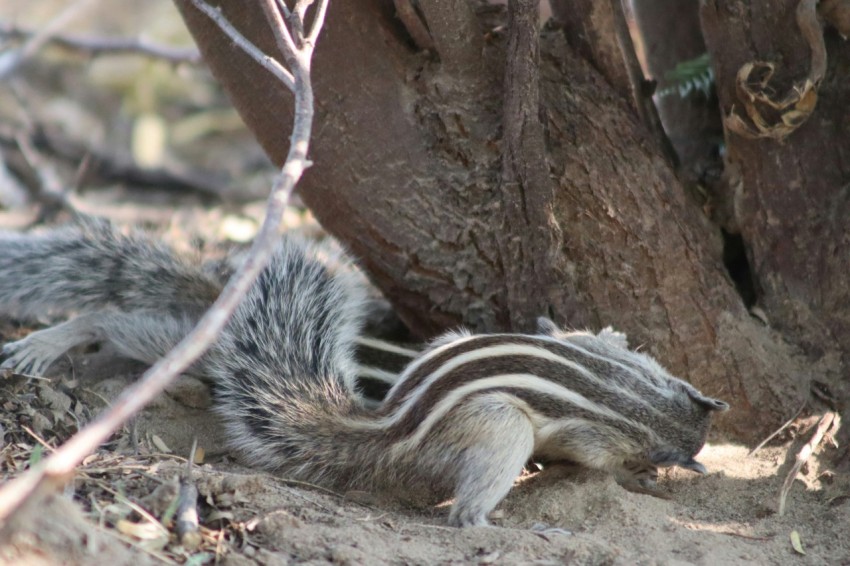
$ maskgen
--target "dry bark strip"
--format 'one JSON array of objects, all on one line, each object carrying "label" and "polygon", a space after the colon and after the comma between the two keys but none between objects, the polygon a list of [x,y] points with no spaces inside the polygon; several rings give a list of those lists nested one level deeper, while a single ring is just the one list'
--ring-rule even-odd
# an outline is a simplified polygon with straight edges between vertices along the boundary
[{"label": "dry bark strip", "polygon": [[[723,138],[723,127],[716,100],[711,96],[693,93],[683,98],[676,95],[663,97],[656,100],[664,129],[675,149],[680,165],[679,174],[691,183],[699,182],[710,191],[719,192],[718,179],[722,170],[722,163],[718,150]],[[658,85],[656,92],[672,85],[664,76],[682,62],[694,59],[706,52],[699,19],[699,0],[633,0],[632,4],[643,45],[648,74]],[[722,197],[711,195],[714,207],[716,201],[722,201]]]},{"label": "dry bark strip", "polygon": [[778,502],[778,513],[780,516],[784,515],[787,496],[796,478],[804,464],[808,461],[824,437],[827,433],[834,434],[840,426],[840,419],[839,415],[829,410],[819,421],[815,431],[810,441],[805,444],[796,455],[794,464],[786,477],[780,490]]},{"label": "dry bark strip", "polygon": [[[517,314],[535,312],[549,315],[549,294],[557,290],[560,281],[546,263],[558,246],[552,211],[555,183],[549,174],[543,128],[540,117],[538,0],[509,0],[508,5],[508,32],[504,84],[501,187],[501,204],[505,223],[498,231],[497,236],[508,304],[521,306],[513,311]],[[530,321],[520,317],[512,317],[512,325],[528,328]],[[516,238],[516,234],[526,234],[525,238]],[[539,291],[530,294],[530,287]]]}]

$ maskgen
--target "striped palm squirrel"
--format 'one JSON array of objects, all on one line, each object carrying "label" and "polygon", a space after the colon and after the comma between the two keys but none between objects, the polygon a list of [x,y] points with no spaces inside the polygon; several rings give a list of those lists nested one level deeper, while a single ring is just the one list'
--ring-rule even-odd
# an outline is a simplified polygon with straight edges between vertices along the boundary
[{"label": "striped palm squirrel", "polygon": [[[540,319],[537,335],[448,333],[420,353],[372,341],[361,334],[366,298],[364,280],[335,244],[312,244],[286,236],[215,344],[191,369],[212,382],[215,410],[225,422],[228,444],[249,462],[285,476],[337,488],[429,490],[436,497],[455,497],[448,521],[455,526],[486,525],[488,515],[506,495],[528,459],[573,461],[588,467],[612,471],[623,485],[652,489],[657,467],[677,466],[704,473],[704,467],[693,459],[705,442],[712,414],[729,407],[667,373],[652,357],[628,349],[625,336],[610,329],[595,333],[562,331],[546,318]],[[76,313],[74,318],[4,346],[4,367],[38,374],[67,349],[87,342],[110,341],[126,356],[152,363],[185,335],[217,295],[238,258],[207,264],[180,255],[140,234],[123,235],[105,222],[87,222],[37,235],[0,233],[0,311],[20,317]],[[365,402],[358,388],[358,373],[387,383],[390,392],[375,409]],[[357,363],[356,354],[370,349],[395,356],[406,367],[398,373]]]}]

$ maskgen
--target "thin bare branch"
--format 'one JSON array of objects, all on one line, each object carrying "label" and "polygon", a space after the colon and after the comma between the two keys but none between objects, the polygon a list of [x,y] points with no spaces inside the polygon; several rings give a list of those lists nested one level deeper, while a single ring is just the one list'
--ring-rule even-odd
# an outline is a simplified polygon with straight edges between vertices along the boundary
[{"label": "thin bare branch", "polygon": [[314,0],[296,0],[295,8],[295,12],[299,14],[299,16],[303,21],[307,9],[313,4]]},{"label": "thin bare branch", "polygon": [[277,0],[277,3],[280,9],[284,15],[284,17],[288,19],[291,15],[291,13],[287,5],[286,6],[285,0]]},{"label": "thin bare branch", "polygon": [[[27,143],[38,151],[73,167],[85,160],[89,161],[87,177],[106,182],[118,181],[166,189],[186,190],[198,193],[206,198],[212,197],[238,201],[253,198],[250,194],[232,189],[226,175],[208,171],[198,171],[174,165],[152,168],[139,167],[131,160],[88,145],[83,141],[69,138],[57,129],[41,122],[32,122],[25,133],[6,124],[0,124],[0,145],[12,155],[19,152],[35,175],[43,181],[41,173],[33,167],[31,160],[20,151],[20,143]],[[37,194],[35,200],[43,200]]]},{"label": "thin bare branch", "polygon": [[750,451],[747,455],[747,457],[752,457],[771,440],[793,423],[806,407],[809,401],[807,398],[800,407],[794,414],[793,416]]},{"label": "thin bare branch", "polygon": [[221,30],[225,32],[231,40],[259,64],[265,68],[281,81],[290,90],[294,92],[295,82],[291,72],[275,59],[265,54],[238,31],[223,15],[220,10],[209,5],[203,0],[190,0],[195,7],[215,22]]},{"label": "thin bare branch", "polygon": [[[196,48],[185,48],[175,47],[158,44],[142,39],[127,38],[97,37],[74,35],[55,34],[47,38],[48,42],[69,50],[80,52],[94,56],[105,54],[136,54],[164,60],[171,63],[187,63],[196,64],[201,62],[201,56]],[[6,37],[26,40],[36,35],[39,31],[20,27],[13,24],[0,22],[0,37]]]},{"label": "thin bare branch", "polygon": [[79,15],[92,4],[93,0],[78,0],[69,4],[55,17],[34,35],[29,38],[19,49],[11,50],[0,53],[0,79],[7,77],[22,63],[34,54],[62,28]]},{"label": "thin bare branch", "polygon": [[328,0],[319,0],[315,10],[314,16],[312,21],[305,41],[311,45],[315,45],[319,32],[323,26],[328,4]]},{"label": "thin bare branch", "polygon": [[299,41],[299,46],[305,40],[306,34],[304,33],[307,9],[312,5],[314,0],[296,0],[294,11],[297,19],[295,21],[289,20],[294,24],[295,28],[293,30],[297,40]]},{"label": "thin bare branch", "polygon": [[[286,23],[277,7],[277,2],[274,0],[262,0],[261,5],[268,21],[273,30],[277,46],[286,61],[290,66],[294,66],[293,60],[296,56],[298,50],[288,29]],[[287,19],[292,22],[292,16]]]},{"label": "thin bare branch", "polygon": [[33,191],[33,199],[41,205],[40,209],[34,224],[51,218],[63,211],[73,213],[75,210],[69,198],[69,187],[60,178],[56,170],[31,144],[29,138],[20,132],[15,138],[18,148],[31,170],[35,172],[38,179],[38,185],[37,190]]},{"label": "thin bare branch", "polygon": [[[312,47],[308,45],[293,57],[293,71],[295,100],[294,124],[287,159],[271,190],[267,205],[266,217],[244,263],[230,279],[219,297],[194,328],[174,349],[152,367],[132,386],[126,389],[102,415],[75,435],[42,462],[0,488],[0,522],[4,522],[25,503],[34,504],[44,495],[58,488],[72,476],[75,468],[80,462],[156,396],[181,372],[197,360],[216,339],[250,287],[267,263],[274,250],[282,215],[296,183],[310,163],[307,159],[313,116],[313,98],[309,66]],[[191,0],[217,23],[223,21],[219,12],[214,10],[216,17],[199,7],[205,3]],[[239,43],[244,50],[247,43]],[[288,81],[281,81],[289,88]]]}]

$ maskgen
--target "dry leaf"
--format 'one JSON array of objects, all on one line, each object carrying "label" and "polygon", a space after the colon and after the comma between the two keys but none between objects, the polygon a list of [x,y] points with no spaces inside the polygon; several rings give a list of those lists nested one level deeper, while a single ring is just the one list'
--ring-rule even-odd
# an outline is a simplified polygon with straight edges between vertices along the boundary
[{"label": "dry leaf", "polygon": [[140,540],[154,540],[159,538],[164,535],[167,537],[168,533],[161,525],[151,522],[137,523],[124,519],[120,519],[115,525],[117,530],[123,534],[127,535]]},{"label": "dry leaf", "polygon": [[162,438],[155,434],[151,435],[151,441],[157,450],[163,453],[167,454],[172,452],[170,448],[167,445],[162,439]]},{"label": "dry leaf", "polygon": [[803,549],[800,535],[797,530],[792,530],[790,534],[790,538],[793,549],[798,553],[802,555],[806,554]]}]

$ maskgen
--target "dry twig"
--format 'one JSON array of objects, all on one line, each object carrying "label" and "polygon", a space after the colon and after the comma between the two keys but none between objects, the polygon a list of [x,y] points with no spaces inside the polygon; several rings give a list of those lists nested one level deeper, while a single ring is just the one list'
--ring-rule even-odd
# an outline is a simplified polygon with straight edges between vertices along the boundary
[{"label": "dry twig", "polygon": [[18,49],[13,49],[0,53],[0,79],[8,77],[25,61],[33,55],[63,27],[69,22],[81,14],[91,4],[93,0],[78,0],[67,5],[60,13],[33,35]]},{"label": "dry twig", "polygon": [[[69,50],[80,52],[93,56],[108,54],[135,54],[164,60],[171,63],[186,63],[197,64],[201,62],[201,56],[196,48],[182,48],[158,44],[142,39],[127,38],[95,37],[76,35],[53,34],[47,37],[46,41]],[[38,31],[20,27],[13,24],[0,22],[0,37],[28,40],[37,35]]]},{"label": "dry twig", "polygon": [[808,403],[808,399],[806,399],[801,406],[792,417],[776,430],[750,451],[747,455],[747,457],[752,457],[771,440],[774,438],[795,421],[805,408]]},{"label": "dry twig", "polygon": [[[85,175],[88,183],[94,178],[107,183],[113,181],[126,182],[134,185],[194,191],[204,197],[232,199],[240,197],[237,191],[231,191],[226,187],[226,177],[215,173],[191,170],[175,166],[166,166],[154,168],[140,167],[132,161],[91,146],[80,140],[73,139],[44,123],[32,122],[26,132],[0,123],[0,147],[6,146],[21,153],[28,168],[32,170],[38,178],[39,188],[33,199],[46,205],[67,202],[67,195],[57,195],[44,190],[44,171],[36,167],[43,161],[31,162],[31,157],[24,154],[20,144],[25,143],[34,150],[38,149],[71,165],[79,164],[77,177]],[[73,186],[79,186],[82,180],[77,178]],[[85,163],[85,171],[79,167]]]},{"label": "dry twig", "polygon": [[[307,36],[298,37],[299,48],[293,50],[294,42],[280,15],[275,0],[263,0],[262,4],[270,25],[276,28],[275,35],[290,40],[279,46],[290,68],[287,75],[276,74],[283,84],[295,93],[295,109],[290,149],[285,163],[272,188],[267,204],[266,217],[244,263],[232,277],[216,301],[189,335],[145,373],[134,385],[126,389],[104,413],[36,466],[4,485],[0,491],[0,521],[4,522],[25,503],[37,502],[44,495],[58,488],[72,476],[75,468],[83,459],[156,396],[182,371],[199,358],[218,336],[231,315],[268,261],[274,249],[283,212],[296,183],[310,163],[307,159],[313,116],[313,95],[310,77],[310,66],[314,41],[322,26],[327,0],[319,0]],[[228,31],[234,29],[221,24],[224,20],[219,11],[212,8],[202,0],[191,0],[193,5],[212,18],[233,41],[261,64],[271,58],[263,54],[241,35],[235,36]]]},{"label": "dry twig", "polygon": [[197,508],[198,491],[193,480],[192,473],[197,447],[197,439],[193,439],[192,446],[188,460],[185,475],[180,482],[178,501],[175,523],[175,530],[181,545],[190,550],[196,550],[202,542],[202,537],[199,531],[199,522]]},{"label": "dry twig", "polygon": [[779,494],[779,501],[778,512],[781,517],[784,514],[786,499],[789,492],[801,468],[811,456],[827,432],[837,430],[840,425],[840,418],[838,414],[828,410],[820,420],[814,434],[809,442],[805,444],[796,456],[795,463],[791,470],[786,477]]},{"label": "dry twig", "polygon": [[248,54],[253,59],[269,71],[291,90],[295,92],[295,80],[292,73],[288,70],[277,60],[265,54],[244,37],[222,14],[220,10],[211,6],[202,0],[190,0],[193,5],[216,23],[222,31],[226,33],[231,40]]}]

